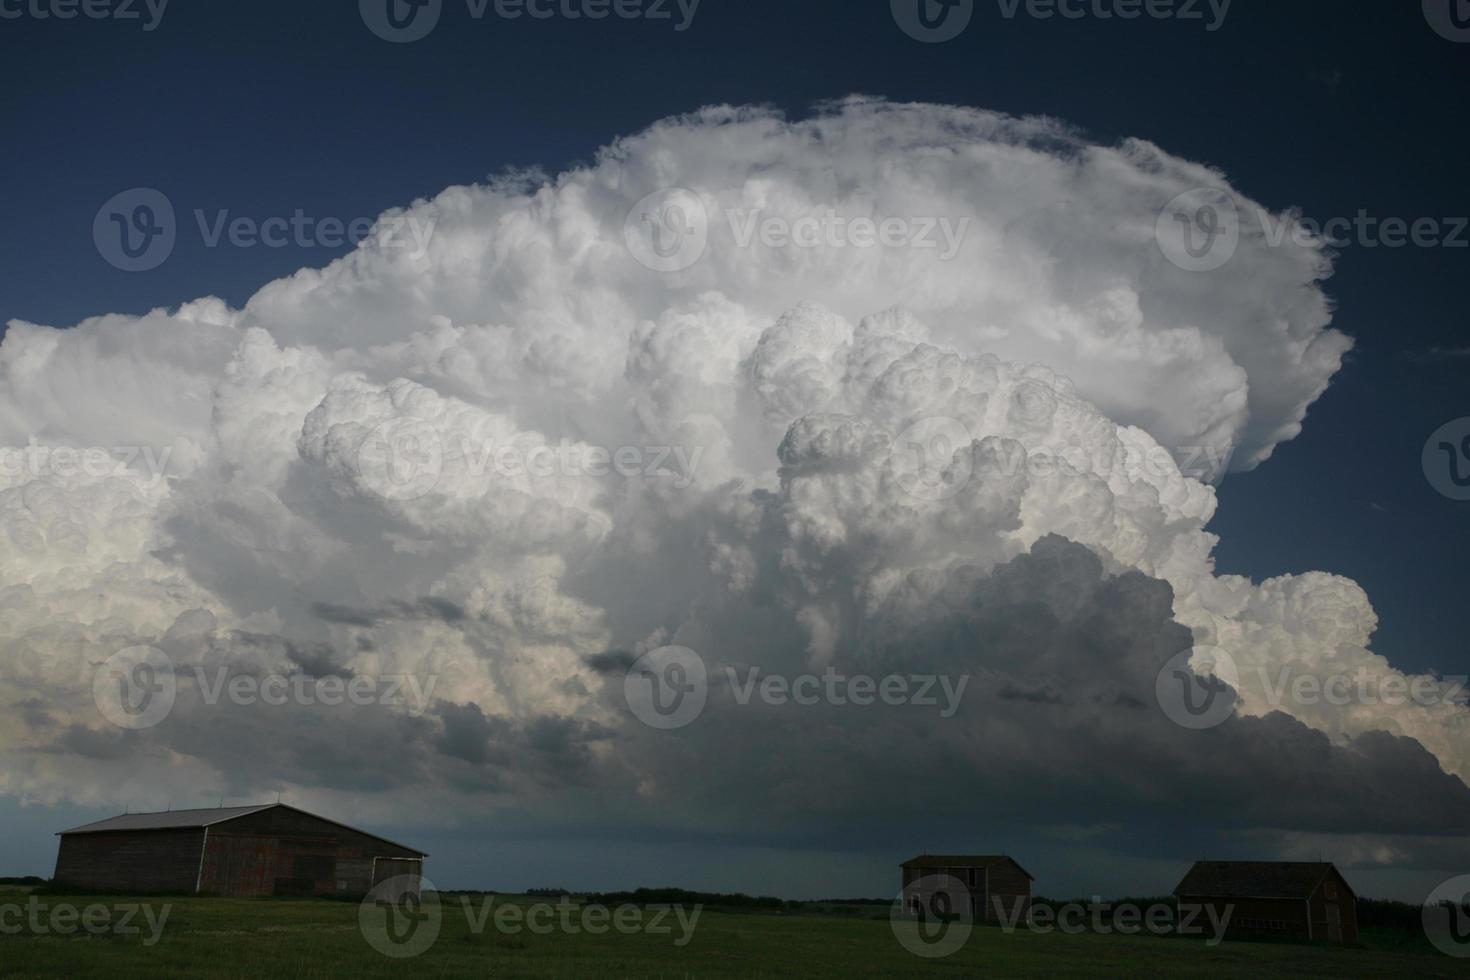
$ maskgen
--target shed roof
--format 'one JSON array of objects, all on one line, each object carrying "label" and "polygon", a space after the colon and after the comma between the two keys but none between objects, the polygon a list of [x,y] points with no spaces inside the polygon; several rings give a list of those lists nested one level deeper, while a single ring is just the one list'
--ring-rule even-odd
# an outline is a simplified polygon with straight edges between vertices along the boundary
[{"label": "shed roof", "polygon": [[381,836],[283,803],[270,803],[260,805],[162,811],[146,813],[130,813],[109,818],[58,832],[58,836],[65,835],[98,833],[116,831],[127,831],[206,828],[262,811],[278,808],[288,809],[426,857],[428,853]]},{"label": "shed roof", "polygon": [[263,810],[276,804],[176,810],[142,813],[128,813],[61,831],[60,834],[74,834],[116,831],[201,828]]},{"label": "shed roof", "polygon": [[1239,861],[1200,861],[1195,863],[1173,892],[1177,896],[1303,899],[1310,896],[1327,876],[1336,870],[1331,862],[1261,862]]},{"label": "shed roof", "polygon": [[924,869],[954,867],[959,868],[984,868],[1003,861],[1009,861],[1014,864],[1029,878],[1035,880],[1033,876],[1007,855],[1000,854],[982,855],[939,855],[923,854],[910,859],[902,863],[902,868],[919,868]]}]

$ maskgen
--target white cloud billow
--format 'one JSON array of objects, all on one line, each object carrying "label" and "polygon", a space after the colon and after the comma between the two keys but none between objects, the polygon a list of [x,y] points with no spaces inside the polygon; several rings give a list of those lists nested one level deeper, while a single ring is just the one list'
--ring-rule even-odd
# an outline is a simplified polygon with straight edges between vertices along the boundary
[{"label": "white cloud billow", "polygon": [[[318,728],[306,713],[242,714],[215,726],[183,704],[169,723],[103,750],[89,667],[136,643],[257,669],[307,662],[351,673],[440,672],[441,713],[404,721],[399,735],[423,752],[414,794],[507,793],[533,798],[555,783],[614,782],[635,798],[657,792],[661,761],[603,694],[598,655],[679,642],[713,658],[794,670],[858,664],[906,601],[990,574],[1055,534],[1091,549],[1107,576],[1136,571],[1172,585],[1174,619],[1238,659],[1247,714],[1271,709],[1255,667],[1396,674],[1369,646],[1376,617],[1356,583],[1321,573],[1259,583],[1212,575],[1214,489],[1180,472],[1175,459],[1224,460],[1247,470],[1293,436],[1351,344],[1330,327],[1323,251],[1243,237],[1234,259],[1213,273],[1188,273],[1167,261],[1152,238],[1161,207],[1193,186],[1228,187],[1222,175],[1141,142],[1096,147],[1057,122],[854,99],[795,123],[763,110],[719,108],[665,121],[603,150],[591,165],[550,178],[523,176],[449,190],[409,211],[436,230],[424,256],[367,244],[341,261],[267,285],[238,312],[211,298],[143,317],[105,316],[66,330],[14,324],[0,347],[0,446],[167,447],[165,480],[136,468],[100,477],[0,471],[0,699],[32,709],[0,715],[1,791],[43,798],[126,799],[136,779],[102,763],[110,750],[149,760],[156,785],[351,789],[355,760],[375,771],[369,743],[335,753],[330,775],[286,743]],[[906,246],[741,247],[731,235],[727,213],[968,222],[956,255]],[[1449,771],[1470,777],[1466,708],[1275,705],[1346,746],[1376,729],[1416,738]],[[705,253],[680,272],[654,272],[629,252],[623,230],[634,203],[669,186],[697,195],[709,220]],[[600,449],[678,447],[699,455],[690,486],[678,487],[655,470],[505,472],[484,455],[498,446],[586,461]],[[384,493],[363,446],[404,426],[427,427],[434,472],[410,493]],[[436,764],[432,747],[496,775],[480,782]],[[1055,679],[1098,669],[1078,647]],[[339,737],[350,741],[370,721],[343,713]],[[915,434],[929,468],[918,473],[905,433]],[[242,759],[241,740],[266,747]]]}]

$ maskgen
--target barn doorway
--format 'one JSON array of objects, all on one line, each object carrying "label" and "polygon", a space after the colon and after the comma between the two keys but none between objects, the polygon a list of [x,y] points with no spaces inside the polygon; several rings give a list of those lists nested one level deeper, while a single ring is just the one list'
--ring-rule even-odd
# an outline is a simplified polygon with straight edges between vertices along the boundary
[{"label": "barn doorway", "polygon": [[[418,895],[421,887],[421,878],[422,862],[418,860],[385,858],[375,858],[373,872],[373,885],[376,895],[383,900],[397,902],[407,895]],[[385,888],[378,888],[386,883],[391,883]]]}]

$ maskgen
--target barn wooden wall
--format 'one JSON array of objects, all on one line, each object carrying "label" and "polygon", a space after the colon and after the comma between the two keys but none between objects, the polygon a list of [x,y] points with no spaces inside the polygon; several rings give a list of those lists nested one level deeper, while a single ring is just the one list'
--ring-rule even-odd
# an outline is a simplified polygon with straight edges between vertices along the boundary
[{"label": "barn wooden wall", "polygon": [[200,829],[163,829],[62,835],[56,873],[57,882],[83,888],[132,893],[157,892],[196,892],[236,897],[286,895],[351,897],[367,894],[376,884],[403,874],[410,879],[396,890],[418,892],[421,867],[420,853],[299,811],[274,807]]},{"label": "barn wooden wall", "polygon": [[[240,817],[210,829],[201,891],[227,895],[284,895],[353,896],[366,894],[378,882],[397,873],[417,873],[420,866],[417,852],[304,813],[283,809],[273,809]],[[386,867],[402,869],[385,875]],[[374,858],[379,866],[374,878]]]},{"label": "barn wooden wall", "polygon": [[57,882],[73,887],[132,893],[163,892],[194,892],[198,874],[203,832],[197,829],[184,829],[66,835],[61,838],[55,875]]},{"label": "barn wooden wall", "polygon": [[1004,860],[991,865],[987,870],[988,893],[984,898],[983,918],[987,920],[997,920],[995,901],[998,897],[1007,915],[1012,915],[1018,900],[1022,900],[1022,910],[1030,910],[1031,881],[1014,861]]}]

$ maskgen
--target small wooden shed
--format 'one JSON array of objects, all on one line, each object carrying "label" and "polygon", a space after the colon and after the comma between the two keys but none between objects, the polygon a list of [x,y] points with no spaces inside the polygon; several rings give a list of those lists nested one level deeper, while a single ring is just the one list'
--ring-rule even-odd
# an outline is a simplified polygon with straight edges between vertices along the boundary
[{"label": "small wooden shed", "polygon": [[977,921],[998,921],[1002,918],[1025,923],[1029,918],[1033,877],[1008,855],[935,855],[923,854],[902,863],[903,907],[912,915],[918,915],[921,910],[929,910],[940,890],[953,900],[955,891],[961,891],[968,902],[967,912]]}]

